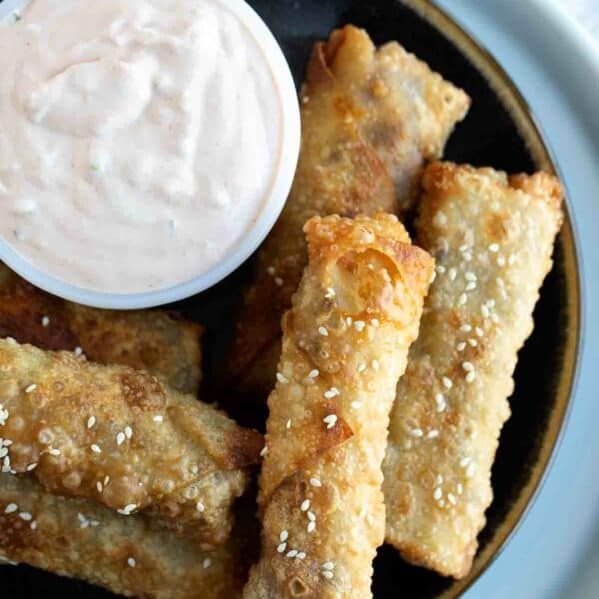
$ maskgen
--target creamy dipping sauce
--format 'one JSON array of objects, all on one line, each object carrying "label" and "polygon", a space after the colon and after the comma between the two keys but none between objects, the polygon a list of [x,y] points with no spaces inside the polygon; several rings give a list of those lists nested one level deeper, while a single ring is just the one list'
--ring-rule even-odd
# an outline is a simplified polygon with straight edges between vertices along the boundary
[{"label": "creamy dipping sauce", "polygon": [[280,160],[283,124],[279,88],[261,48],[243,23],[217,0],[34,0],[16,24],[0,28],[0,234],[27,260],[42,271],[78,287],[113,293],[139,293],[169,287],[204,273],[228,255],[252,225],[264,207]]}]

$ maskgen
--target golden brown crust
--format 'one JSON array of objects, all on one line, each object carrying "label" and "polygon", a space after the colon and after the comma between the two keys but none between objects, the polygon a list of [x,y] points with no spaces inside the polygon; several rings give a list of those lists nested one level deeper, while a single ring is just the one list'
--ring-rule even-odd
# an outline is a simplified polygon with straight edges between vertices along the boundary
[{"label": "golden brown crust", "polygon": [[173,391],[149,374],[120,366],[100,366],[68,352],[45,352],[31,346],[21,346],[10,340],[0,340],[0,394],[3,418],[2,437],[12,442],[4,452],[2,470],[33,477],[54,494],[83,497],[124,513],[142,511],[176,532],[212,545],[224,543],[231,529],[230,507],[234,499],[241,495],[247,482],[246,468],[258,462],[261,443],[260,434],[240,428],[222,413],[190,396]]},{"label": "golden brown crust", "polygon": [[232,539],[228,544],[211,551],[203,551],[198,544],[188,539],[181,538],[155,526],[142,515],[122,516],[107,508],[85,499],[59,497],[45,491],[40,484],[28,477],[0,474],[0,557],[14,562],[21,562],[59,574],[79,578],[107,588],[115,593],[149,599],[232,599],[239,596],[247,570],[244,563],[244,543],[242,539]]},{"label": "golden brown crust", "polygon": [[243,595],[247,598],[362,598],[370,595],[371,563],[384,535],[384,514],[381,463],[384,452],[388,414],[394,398],[396,382],[405,367],[408,347],[417,334],[423,298],[432,275],[433,261],[425,252],[411,245],[403,226],[389,214],[345,220],[337,216],[315,217],[306,224],[310,261],[290,310],[283,319],[283,346],[276,386],[268,399],[270,414],[267,425],[267,452],[263,461],[259,502],[263,518],[262,558],[253,571]]},{"label": "golden brown crust", "polygon": [[377,50],[365,31],[349,26],[332,33],[330,41],[315,45],[307,70],[307,78],[302,91],[302,145],[298,167],[288,202],[277,223],[260,250],[254,284],[247,292],[238,320],[228,371],[235,379],[240,390],[266,397],[273,384],[281,332],[280,320],[298,286],[308,256],[301,228],[311,216],[333,214],[352,217],[358,214],[395,213],[408,209],[416,194],[423,161],[438,157],[455,123],[463,118],[469,106],[468,97],[394,42]]},{"label": "golden brown crust", "polygon": [[11,337],[22,343],[30,344],[46,350],[61,350],[74,351],[78,346],[91,361],[106,364],[120,364],[147,371],[164,379],[171,387],[186,393],[197,393],[201,376],[201,353],[200,340],[203,329],[200,325],[184,320],[174,313],[159,311],[113,311],[93,309],[69,302],[41,291],[11,271],[0,263],[0,337]]},{"label": "golden brown crust", "polygon": [[407,560],[457,578],[468,575],[477,547],[477,536],[485,523],[485,512],[492,499],[490,473],[502,425],[510,413],[507,398],[513,390],[512,376],[520,347],[533,329],[532,314],[542,281],[549,270],[554,240],[562,221],[561,187],[556,178],[545,173],[512,176],[487,168],[479,169],[447,163],[430,164],[423,175],[424,192],[417,227],[419,243],[437,258],[437,275],[425,304],[419,338],[411,348],[407,371],[398,384],[397,397],[391,416],[389,439],[384,465],[384,489],[387,512],[387,541],[396,546]]}]

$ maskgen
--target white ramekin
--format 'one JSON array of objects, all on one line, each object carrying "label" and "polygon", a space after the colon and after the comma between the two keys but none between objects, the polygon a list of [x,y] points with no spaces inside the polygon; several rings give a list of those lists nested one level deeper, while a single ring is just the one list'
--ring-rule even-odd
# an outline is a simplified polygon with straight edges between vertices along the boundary
[{"label": "white ramekin", "polygon": [[[243,0],[218,0],[242,21],[254,37],[269,63],[280,92],[282,111],[282,137],[280,158],[277,171],[274,175],[269,194],[254,224],[221,262],[202,274],[175,286],[144,293],[118,294],[101,292],[78,287],[65,282],[38,269],[17,252],[10,243],[0,236],[0,259],[21,276],[39,288],[68,300],[93,307],[115,309],[133,309],[157,306],[177,301],[201,292],[221,281],[245,261],[258,247],[275,223],[284,205],[294,177],[299,152],[301,131],[298,99],[290,69],[281,49],[268,27],[251,7]],[[30,0],[4,0],[0,5],[0,21],[27,5]]]}]

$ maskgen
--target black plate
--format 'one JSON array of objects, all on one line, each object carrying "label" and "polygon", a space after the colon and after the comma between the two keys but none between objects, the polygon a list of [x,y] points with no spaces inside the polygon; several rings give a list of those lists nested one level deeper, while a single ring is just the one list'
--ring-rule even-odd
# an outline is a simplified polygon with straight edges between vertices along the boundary
[{"label": "black plate", "polygon": [[[511,172],[533,172],[540,161],[529,150],[514,117],[506,109],[493,87],[464,53],[439,30],[412,8],[394,0],[254,0],[250,2],[273,30],[289,61],[297,84],[301,83],[308,55],[315,40],[326,38],[333,28],[349,22],[366,28],[377,44],[396,39],[469,94],[473,100],[472,108],[449,142],[445,157],[452,161],[491,166]],[[569,273],[566,265],[574,260],[571,239],[562,236],[556,250],[555,266],[545,283],[535,314],[536,329],[521,353],[516,375],[516,389],[511,401],[513,415],[505,427],[493,472],[494,501],[487,514],[488,524],[480,536],[481,549],[473,578],[484,569],[496,554],[523,511],[522,496],[525,504],[532,495],[546,465],[561,424],[567,398],[559,406],[559,389],[563,388],[569,350],[576,337],[577,311],[570,298],[576,295],[575,274]],[[200,296],[180,303],[176,307],[207,326],[205,396],[210,396],[230,329],[232,307],[238,300],[240,287],[250,270],[246,265],[221,284]],[[423,598],[458,595],[464,586],[403,562],[392,548],[382,547],[376,560],[373,589],[376,598]],[[113,595],[82,583],[60,578],[25,566],[0,568],[0,597],[11,599],[44,598],[48,597],[106,599]],[[236,417],[247,422],[255,419],[256,414],[237,412]],[[420,8],[427,3],[419,1]]]}]

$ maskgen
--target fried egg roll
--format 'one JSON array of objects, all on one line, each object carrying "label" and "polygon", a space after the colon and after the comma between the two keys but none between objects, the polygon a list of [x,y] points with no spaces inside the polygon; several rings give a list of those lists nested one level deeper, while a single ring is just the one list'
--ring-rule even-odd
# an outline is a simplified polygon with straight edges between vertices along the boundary
[{"label": "fried egg roll", "polygon": [[316,44],[309,62],[306,80],[301,93],[302,143],[298,167],[290,195],[281,216],[259,252],[253,284],[247,292],[237,321],[227,376],[233,376],[239,391],[252,393],[265,399],[273,386],[277,361],[280,355],[281,316],[290,306],[307,261],[307,250],[301,228],[309,218],[316,215],[338,214],[344,216],[382,212],[396,213],[406,211],[412,204],[417,191],[422,167],[426,160],[439,158],[455,124],[466,115],[470,101],[467,95],[447,81],[395,42],[376,48],[365,31],[348,26],[333,33],[328,41]]},{"label": "fried egg roll", "polygon": [[430,164],[423,177],[424,194],[417,226],[419,243],[437,258],[437,275],[426,301],[418,339],[411,348],[407,371],[398,384],[397,397],[391,416],[389,443],[384,464],[384,489],[387,512],[386,538],[409,561],[459,579],[469,572],[477,547],[477,535],[485,525],[485,511],[492,501],[491,470],[502,426],[511,413],[507,399],[512,392],[517,353],[533,329],[532,315],[543,279],[550,269],[554,241],[562,221],[562,190],[557,179],[545,173],[511,176],[488,168],[478,169],[446,163]]},{"label": "fried egg roll", "polygon": [[260,434],[239,427],[223,413],[189,395],[184,395],[170,389],[150,374],[120,366],[101,366],[67,352],[47,352],[10,340],[0,340],[0,433],[4,440],[0,455],[2,471],[35,479],[47,490],[58,495],[88,498],[125,515],[142,511],[169,529],[210,546],[221,544],[227,539],[231,528],[231,504],[242,494],[248,479],[247,467],[258,462],[262,443]]},{"label": "fried egg roll", "polygon": [[203,330],[200,325],[184,320],[173,313],[161,311],[113,311],[90,308],[66,301],[41,291],[0,263],[0,337],[11,337],[24,344],[28,343],[47,350],[64,350],[82,352],[92,361],[107,364],[120,364],[147,371],[163,379],[173,388],[185,393],[197,393],[201,376],[201,355],[200,338]]},{"label": "fried egg roll", "polygon": [[174,535],[169,531],[152,526],[151,521],[142,515],[123,516],[90,500],[52,495],[31,477],[23,477],[0,473],[0,560],[24,563],[62,575],[78,578],[106,588],[115,593],[149,599],[230,599],[239,596],[245,575],[242,546],[238,539],[211,551],[204,551],[197,542]]},{"label": "fried egg roll", "polygon": [[433,261],[427,253],[411,245],[406,231],[393,215],[379,215],[373,218],[359,217],[354,221],[336,216],[312,218],[305,227],[311,257],[290,311],[285,314],[283,325],[283,348],[277,375],[277,384],[268,401],[267,450],[261,471],[259,503],[263,521],[262,558],[252,572],[244,594],[245,598],[363,598],[371,595],[372,560],[384,537],[384,512],[381,463],[384,455],[389,414],[394,399],[397,380],[405,369],[408,348],[417,335],[424,296],[433,273]]}]

